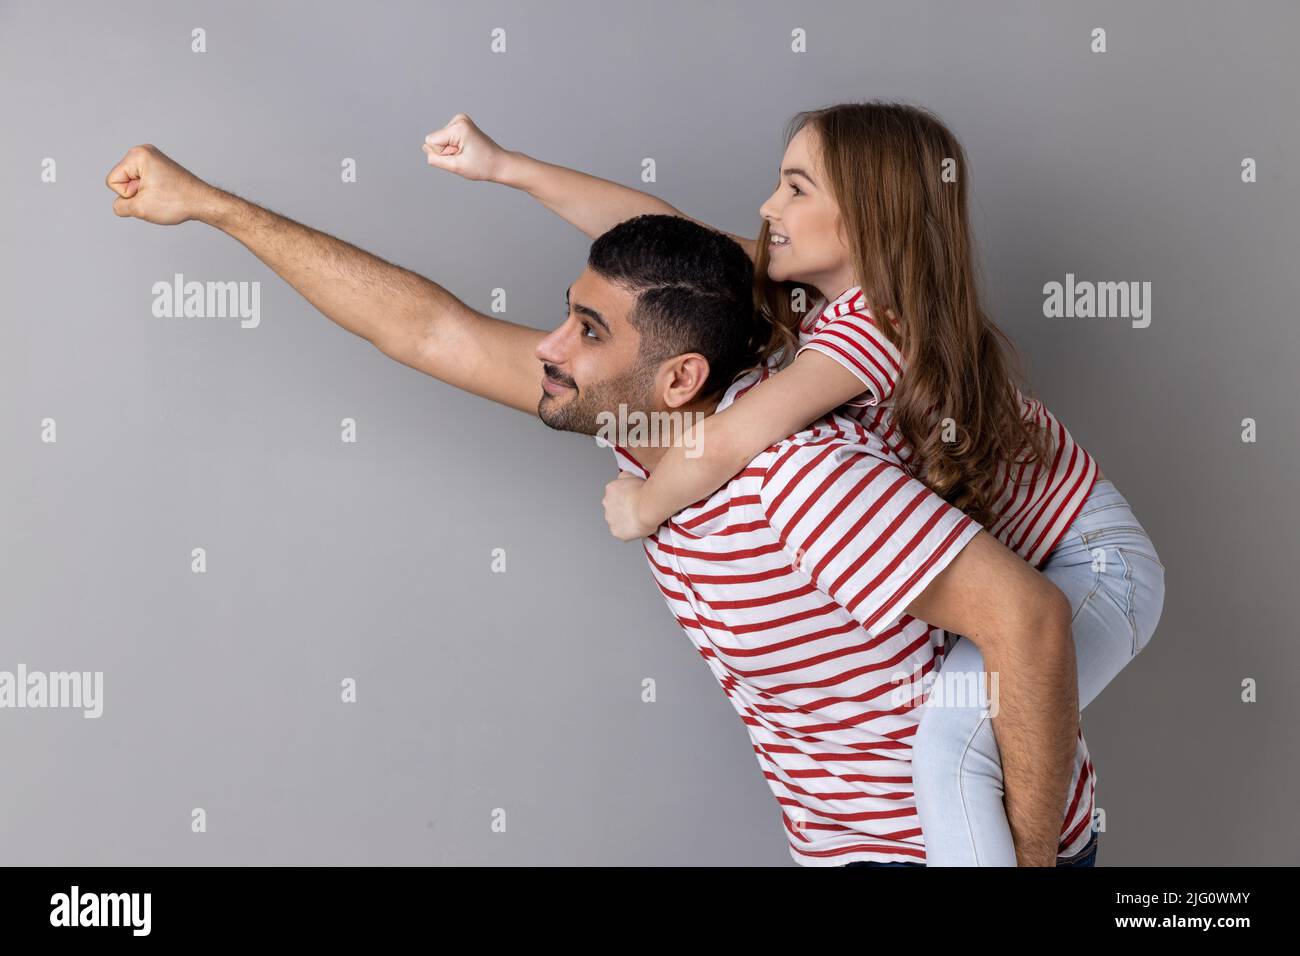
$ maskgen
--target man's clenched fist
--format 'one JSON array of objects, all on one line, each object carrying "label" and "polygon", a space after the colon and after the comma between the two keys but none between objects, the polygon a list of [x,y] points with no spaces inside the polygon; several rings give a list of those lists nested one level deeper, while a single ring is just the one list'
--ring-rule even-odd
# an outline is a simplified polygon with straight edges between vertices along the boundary
[{"label": "man's clenched fist", "polygon": [[106,185],[117,194],[112,210],[120,217],[132,217],[156,224],[173,225],[197,218],[210,208],[219,192],[170,159],[152,144],[133,146],[107,176]]}]

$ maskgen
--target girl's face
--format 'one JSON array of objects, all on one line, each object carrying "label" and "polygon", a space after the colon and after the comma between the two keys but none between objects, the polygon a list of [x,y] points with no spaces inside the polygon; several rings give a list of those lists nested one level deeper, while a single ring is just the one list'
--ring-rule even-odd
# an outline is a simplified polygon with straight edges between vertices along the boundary
[{"label": "girl's face", "polygon": [[850,253],[840,233],[840,215],[822,168],[820,148],[815,131],[806,126],[792,138],[783,156],[776,190],[759,209],[760,214],[769,224],[769,252],[768,277],[774,281],[795,281],[815,286],[829,301],[854,284]]}]

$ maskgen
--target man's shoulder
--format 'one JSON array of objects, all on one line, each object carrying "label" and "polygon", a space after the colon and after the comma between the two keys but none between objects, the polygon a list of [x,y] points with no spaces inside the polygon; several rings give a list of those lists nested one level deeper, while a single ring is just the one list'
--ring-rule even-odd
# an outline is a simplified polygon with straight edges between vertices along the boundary
[{"label": "man's shoulder", "polygon": [[761,460],[769,464],[792,459],[803,460],[832,453],[841,454],[856,452],[878,457],[890,455],[890,449],[870,430],[857,420],[835,413],[829,413],[801,430],[771,445],[753,460],[755,464]]},{"label": "man's shoulder", "polygon": [[821,495],[833,487],[844,488],[868,477],[897,479],[909,474],[895,452],[874,433],[855,420],[833,413],[770,446],[752,460],[749,470],[759,474],[759,495],[764,510],[769,511],[789,500]]}]

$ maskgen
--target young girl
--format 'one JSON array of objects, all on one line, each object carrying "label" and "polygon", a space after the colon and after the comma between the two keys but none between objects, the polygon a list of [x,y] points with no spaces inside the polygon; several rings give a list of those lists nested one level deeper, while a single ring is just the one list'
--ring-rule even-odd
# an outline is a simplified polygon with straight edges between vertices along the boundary
[{"label": "young girl", "polygon": [[[624,540],[648,535],[683,508],[711,495],[761,451],[831,412],[851,418],[881,439],[903,467],[973,518],[1054,582],[1071,599],[1080,706],[1084,708],[1151,639],[1163,605],[1163,568],[1152,543],[1119,492],[1044,405],[1019,393],[1005,349],[1009,344],[979,305],[967,212],[965,154],[954,135],[930,112],[898,103],[843,104],[796,115],[788,128],[777,188],[759,210],[763,222],[756,241],[733,235],[755,261],[756,304],[773,329],[763,378],[722,411],[701,422],[692,441],[669,451],[647,480],[615,479],[606,490],[611,531]],[[935,686],[912,741],[913,783],[928,865],[1016,865],[1016,854],[1002,801],[1002,770],[985,700],[948,702]],[[624,219],[643,213],[683,214],[652,196],[500,148],[462,114],[425,140],[428,162],[464,176],[516,185],[593,238]],[[983,686],[983,656],[968,639],[950,639],[940,678],[941,686]]]}]

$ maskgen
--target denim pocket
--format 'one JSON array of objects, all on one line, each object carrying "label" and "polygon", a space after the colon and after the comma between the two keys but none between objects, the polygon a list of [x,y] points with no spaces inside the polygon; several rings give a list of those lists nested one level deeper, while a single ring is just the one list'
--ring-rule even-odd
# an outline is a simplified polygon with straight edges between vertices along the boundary
[{"label": "denim pocket", "polygon": [[1162,612],[1164,600],[1164,566],[1158,559],[1141,550],[1119,547],[1117,551],[1125,563],[1130,586],[1128,612],[1134,635],[1133,654],[1139,653],[1149,642],[1155,631]]},{"label": "denim pocket", "polygon": [[1164,569],[1158,559],[1149,554],[1139,538],[1139,548],[1128,546],[1134,540],[1130,536],[1124,544],[1097,545],[1093,553],[1099,584],[1096,593],[1100,592],[1108,603],[1127,623],[1130,630],[1130,658],[1137,655],[1147,644],[1153,634],[1162,610],[1164,591]]}]

